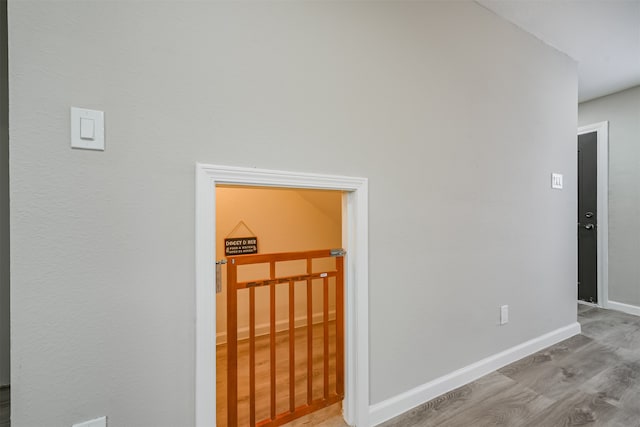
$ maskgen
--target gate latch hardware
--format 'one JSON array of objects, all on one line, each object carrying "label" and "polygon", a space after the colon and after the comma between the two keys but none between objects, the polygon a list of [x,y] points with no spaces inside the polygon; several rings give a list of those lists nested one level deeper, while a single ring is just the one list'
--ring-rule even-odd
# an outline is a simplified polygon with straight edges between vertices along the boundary
[{"label": "gate latch hardware", "polygon": [[346,251],[344,249],[340,248],[341,249],[331,249],[330,254],[330,256],[334,257],[338,257],[346,255]]},{"label": "gate latch hardware", "polygon": [[221,266],[227,263],[227,261],[225,260],[219,260],[215,262],[216,266],[216,293],[221,293],[222,289],[221,267]]}]

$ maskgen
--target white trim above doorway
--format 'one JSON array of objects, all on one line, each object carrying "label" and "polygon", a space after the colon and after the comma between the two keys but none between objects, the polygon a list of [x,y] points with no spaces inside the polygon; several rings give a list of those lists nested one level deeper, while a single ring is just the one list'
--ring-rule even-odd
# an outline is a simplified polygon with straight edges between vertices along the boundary
[{"label": "white trim above doorway", "polygon": [[196,261],[196,322],[195,411],[196,427],[212,427],[216,425],[216,319],[214,262],[216,258],[215,235],[215,187],[219,184],[335,190],[345,191],[346,227],[343,227],[343,246],[347,249],[345,287],[345,398],[343,402],[343,412],[345,420],[349,425],[368,426],[369,406],[368,278],[368,182],[366,178],[360,178],[278,171],[213,165],[196,163],[196,176],[195,255]]},{"label": "white trim above doorway", "polygon": [[598,220],[597,227],[597,266],[598,274],[597,287],[598,305],[604,308],[609,308],[608,293],[608,230],[609,226],[608,215],[608,178],[609,174],[608,169],[608,155],[609,151],[608,146],[608,120],[578,128],[578,135],[594,132],[597,133],[597,213]]}]

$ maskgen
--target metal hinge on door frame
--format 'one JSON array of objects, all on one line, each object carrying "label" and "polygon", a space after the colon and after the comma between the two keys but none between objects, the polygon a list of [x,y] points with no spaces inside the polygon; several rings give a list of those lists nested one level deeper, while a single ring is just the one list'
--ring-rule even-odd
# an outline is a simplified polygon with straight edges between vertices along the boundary
[{"label": "metal hinge on door frame", "polygon": [[347,252],[343,249],[341,248],[337,248],[339,249],[331,249],[330,252],[330,256],[334,257],[338,257],[346,255]]},{"label": "metal hinge on door frame", "polygon": [[227,261],[223,259],[215,262],[216,268],[216,277],[215,281],[216,289],[216,293],[221,293],[222,289],[221,267],[221,266],[227,263]]}]

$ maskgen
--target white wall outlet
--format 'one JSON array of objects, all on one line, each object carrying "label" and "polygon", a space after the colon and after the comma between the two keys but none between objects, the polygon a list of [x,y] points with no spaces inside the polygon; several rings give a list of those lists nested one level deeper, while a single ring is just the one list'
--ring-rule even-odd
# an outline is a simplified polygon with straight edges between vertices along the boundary
[{"label": "white wall outlet", "polygon": [[81,423],[75,424],[71,427],[106,427],[107,425],[107,419],[105,415],[104,417],[102,417],[87,421]]},{"label": "white wall outlet", "polygon": [[551,185],[553,189],[562,189],[563,187],[563,175],[558,173],[552,173],[552,176]]},{"label": "white wall outlet", "polygon": [[509,309],[508,305],[502,305],[500,308],[500,324],[503,325],[508,323],[509,319]]}]

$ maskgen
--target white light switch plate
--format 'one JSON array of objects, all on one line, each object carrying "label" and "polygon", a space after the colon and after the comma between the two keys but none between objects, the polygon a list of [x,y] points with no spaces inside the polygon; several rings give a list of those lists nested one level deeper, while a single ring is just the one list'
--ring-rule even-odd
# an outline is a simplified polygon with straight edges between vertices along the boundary
[{"label": "white light switch plate", "polygon": [[71,147],[74,148],[104,151],[105,147],[104,138],[104,112],[100,111],[71,107]]},{"label": "white light switch plate", "polygon": [[71,427],[106,427],[107,425],[107,418],[105,417],[101,417],[95,419],[83,422],[78,424],[75,424]]},{"label": "white light switch plate", "polygon": [[508,305],[503,305],[502,307],[501,305],[500,316],[500,324],[503,325],[508,323],[509,319],[509,310]]},{"label": "white light switch plate", "polygon": [[551,185],[553,189],[562,189],[563,187],[563,175],[558,173],[552,173],[552,183]]}]

